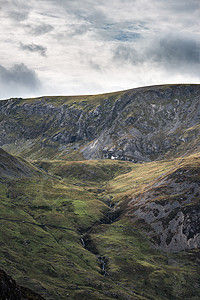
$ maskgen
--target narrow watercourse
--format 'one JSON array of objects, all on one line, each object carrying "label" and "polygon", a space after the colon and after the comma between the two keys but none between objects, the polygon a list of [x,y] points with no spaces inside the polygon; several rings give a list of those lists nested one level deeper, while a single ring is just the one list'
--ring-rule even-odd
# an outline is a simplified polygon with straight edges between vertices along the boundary
[{"label": "narrow watercourse", "polygon": [[104,218],[101,219],[100,222],[85,230],[82,230],[81,233],[80,241],[83,247],[84,248],[89,251],[96,256],[100,269],[100,273],[102,276],[106,276],[108,272],[109,266],[109,262],[108,258],[104,255],[100,254],[96,247],[96,246],[91,237],[91,235],[98,227],[99,226],[103,224],[111,224],[118,220],[119,217],[121,213],[120,209],[116,207],[112,200],[112,197],[109,197],[106,201],[107,206],[108,208],[106,212],[104,214]]}]

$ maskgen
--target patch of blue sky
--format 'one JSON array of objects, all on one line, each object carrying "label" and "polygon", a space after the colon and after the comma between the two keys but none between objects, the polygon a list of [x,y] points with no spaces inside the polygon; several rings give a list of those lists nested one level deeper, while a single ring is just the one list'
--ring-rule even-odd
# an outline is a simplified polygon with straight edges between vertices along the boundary
[{"label": "patch of blue sky", "polygon": [[115,24],[113,23],[106,23],[108,24],[104,24],[102,28],[104,30],[109,30],[113,28]]},{"label": "patch of blue sky", "polygon": [[140,38],[142,36],[138,33],[132,32],[121,32],[117,34],[114,37],[114,39],[118,41],[125,42],[132,41]]}]

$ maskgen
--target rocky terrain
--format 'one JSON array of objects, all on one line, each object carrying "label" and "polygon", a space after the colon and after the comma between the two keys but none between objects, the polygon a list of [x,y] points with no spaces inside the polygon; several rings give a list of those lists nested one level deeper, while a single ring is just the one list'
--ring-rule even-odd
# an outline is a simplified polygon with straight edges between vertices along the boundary
[{"label": "rocky terrain", "polygon": [[46,157],[53,158],[60,153],[61,157],[73,159],[69,154],[76,150],[78,159],[97,159],[107,158],[129,160],[135,162],[149,161],[171,155],[182,154],[199,147],[199,128],[200,108],[199,93],[200,85],[168,85],[134,89],[127,91],[96,96],[58,97],[43,97],[35,99],[11,99],[0,102],[0,123],[1,137],[0,146],[9,151],[31,158]]},{"label": "rocky terrain", "polygon": [[10,300],[45,300],[44,298],[30,290],[30,289],[22,287],[16,284],[16,282],[2,270],[0,268],[0,299],[3,300],[7,299]]},{"label": "rocky terrain", "polygon": [[200,209],[199,205],[200,193],[200,85],[167,85],[141,88],[115,93],[92,96],[61,97],[42,97],[34,99],[11,99],[0,101],[0,235],[0,268],[5,271],[0,271],[0,299],[47,299],[51,300],[80,299],[100,299],[104,300],[115,299],[129,300],[136,299],[198,299],[200,295],[200,276],[199,272],[200,250]]},{"label": "rocky terrain", "polygon": [[147,234],[151,239],[156,248],[165,250],[166,251],[179,251],[189,249],[196,249],[200,248],[200,221],[199,223],[200,211],[199,201],[200,197],[200,157],[198,153],[196,156],[189,157],[181,160],[177,168],[176,168],[165,175],[150,186],[147,186],[144,192],[138,195],[129,202],[129,216],[134,216],[134,221],[143,220],[144,222],[144,227],[148,227]]}]

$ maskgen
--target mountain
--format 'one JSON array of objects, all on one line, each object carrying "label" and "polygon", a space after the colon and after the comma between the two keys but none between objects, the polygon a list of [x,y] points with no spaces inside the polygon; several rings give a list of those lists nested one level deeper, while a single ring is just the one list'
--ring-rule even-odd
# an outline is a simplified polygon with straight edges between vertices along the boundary
[{"label": "mountain", "polygon": [[121,92],[94,96],[44,97],[32,99],[8,99],[0,102],[0,125],[1,131],[0,148],[0,268],[17,281],[17,286],[34,292],[46,299],[105,299],[198,299],[200,295],[200,276],[199,272],[200,248],[199,202],[200,196],[200,142],[199,138],[200,118],[200,85],[167,85],[140,88]]},{"label": "mountain", "polygon": [[[200,144],[199,135],[200,101],[200,85],[166,85],[141,88],[115,93],[94,96],[60,97],[42,97],[34,99],[11,99],[0,102],[0,121],[1,137],[0,146],[9,151],[31,159],[46,158],[54,159],[59,157],[66,159],[97,159],[108,158],[128,160],[135,162],[149,161],[186,153],[198,148]],[[75,156],[73,151],[77,151]]]}]

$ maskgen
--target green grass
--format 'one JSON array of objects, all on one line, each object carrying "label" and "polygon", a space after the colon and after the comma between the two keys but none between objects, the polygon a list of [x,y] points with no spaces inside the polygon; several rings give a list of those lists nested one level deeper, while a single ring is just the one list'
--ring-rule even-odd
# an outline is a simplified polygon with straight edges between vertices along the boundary
[{"label": "green grass", "polygon": [[94,107],[100,104],[106,99],[108,99],[111,103],[117,99],[117,98],[125,93],[125,91],[120,91],[122,92],[114,92],[102,94],[93,95],[89,95],[69,96],[48,96],[35,98],[23,99],[20,101],[18,105],[22,105],[27,102],[32,103],[38,102],[42,102],[48,104],[52,104],[56,106],[61,105],[68,105],[76,107],[78,106],[82,108]]},{"label": "green grass", "polygon": [[[119,281],[121,286],[125,286],[130,289],[134,287],[136,291],[142,291],[142,295],[148,298],[150,296],[154,299],[184,299],[195,298],[198,293],[198,289],[195,283],[198,281],[198,262],[193,263],[193,262],[186,260],[179,254],[164,253],[150,248],[148,240],[132,225],[129,219],[125,218],[111,225],[105,225],[100,228],[99,233],[95,233],[92,237],[102,255],[108,259],[107,276],[115,281]],[[169,260],[173,261],[174,265],[169,264]]]},{"label": "green grass", "polygon": [[[188,170],[199,170],[199,155],[195,154],[190,156],[169,161],[158,161],[150,163],[138,164],[127,162],[107,160],[97,161],[78,161],[72,162],[47,160],[34,162],[33,174],[31,178],[23,178],[3,180],[0,185],[0,209],[1,213],[0,226],[0,267],[4,269],[20,284],[33,289],[48,299],[117,299],[180,299],[197,299],[199,295],[198,287],[199,281],[199,271],[198,264],[199,250],[189,251],[178,253],[166,253],[151,248],[149,240],[143,232],[143,227],[136,224],[132,218],[126,216],[128,200],[151,188],[167,176],[174,176],[175,172],[181,168]],[[112,224],[101,224],[110,203],[114,203],[122,209],[122,216]],[[94,254],[83,247],[80,240],[83,232],[89,228],[93,228],[88,232],[93,248],[97,249],[98,255]],[[102,276],[98,256],[104,257],[106,264],[106,276]],[[40,166],[40,172],[34,174],[36,166]]]}]

